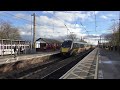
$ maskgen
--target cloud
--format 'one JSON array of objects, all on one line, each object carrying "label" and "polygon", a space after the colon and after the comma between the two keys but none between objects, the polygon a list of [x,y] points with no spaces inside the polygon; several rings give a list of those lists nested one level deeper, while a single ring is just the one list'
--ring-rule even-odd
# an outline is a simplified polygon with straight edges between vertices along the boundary
[{"label": "cloud", "polygon": [[108,19],[108,17],[104,15],[100,16],[102,19]]},{"label": "cloud", "polygon": [[99,12],[100,11],[95,11],[95,14],[98,14]]},{"label": "cloud", "polygon": [[54,18],[50,18],[47,16],[39,16],[41,17],[36,17],[37,24],[38,23],[41,25],[47,25],[52,26],[54,24],[56,26],[63,26],[64,24],[64,23]]},{"label": "cloud", "polygon": [[100,35],[98,34],[90,34],[92,35],[88,35],[84,36],[84,40],[93,45],[97,45],[98,43],[99,38],[100,40]]},{"label": "cloud", "polygon": [[111,14],[107,14],[108,17],[113,17],[115,15]]},{"label": "cloud", "polygon": [[19,27],[20,34],[23,35],[31,35],[32,32],[31,29],[30,25],[27,24],[23,27]]},{"label": "cloud", "polygon": [[[36,39],[41,37],[52,38],[56,38],[58,39],[67,35],[67,29],[68,28],[69,29],[68,34],[70,34],[70,32],[76,34],[78,38],[84,37],[88,35],[84,32],[82,31],[84,30],[82,26],[81,25],[77,23],[75,24],[74,22],[77,20],[81,20],[81,22],[87,20],[89,20],[93,18],[94,12],[93,11],[84,11],[86,12],[80,11],[55,11],[54,15],[56,16],[51,17],[50,18],[48,14],[53,14],[53,11],[43,11],[44,15],[43,14],[39,16],[37,14],[36,17]],[[33,36],[30,34],[34,32],[32,31],[31,30],[31,22],[24,24],[24,26],[20,28],[21,35],[25,38],[27,38],[31,40],[32,40]],[[15,18],[17,17],[26,19],[30,21],[31,21],[31,16],[26,15],[28,14],[22,13],[18,13],[14,15],[16,16]],[[97,15],[98,13],[99,12],[95,12]],[[94,37],[89,37],[89,39],[92,38]],[[67,28],[65,27],[67,26]],[[86,39],[88,39],[87,37]],[[26,37],[25,36],[26,34]]]},{"label": "cloud", "polygon": [[13,18],[23,20],[31,23],[31,15],[29,15],[21,13],[18,13],[14,15]]},{"label": "cloud", "polygon": [[105,19],[106,19],[116,16],[113,14],[108,14],[100,16],[100,18]]},{"label": "cloud", "polygon": [[96,38],[100,37],[100,36],[96,34],[94,34],[86,36],[86,38]]},{"label": "cloud", "polygon": [[[89,19],[94,15],[94,13],[93,11],[83,11],[85,12],[81,11],[65,11],[67,12],[63,11],[56,11],[54,15],[55,15],[55,17],[59,18],[64,21],[73,22],[78,19],[80,19],[84,21],[84,20]],[[95,12],[97,15],[98,13],[98,11]]]},{"label": "cloud", "polygon": [[62,21],[63,22],[69,21],[68,22],[74,21],[74,17],[73,13],[63,12],[55,12],[55,17]]},{"label": "cloud", "polygon": [[41,13],[45,14],[49,14],[47,13],[53,14],[55,12],[53,11],[44,11]]}]

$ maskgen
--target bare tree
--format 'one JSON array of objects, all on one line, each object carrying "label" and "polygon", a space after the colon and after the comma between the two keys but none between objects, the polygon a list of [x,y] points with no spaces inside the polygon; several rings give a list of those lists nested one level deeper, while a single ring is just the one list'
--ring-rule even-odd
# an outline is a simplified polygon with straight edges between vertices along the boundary
[{"label": "bare tree", "polygon": [[68,39],[72,39],[73,41],[77,39],[77,35],[72,33],[67,36]]},{"label": "bare tree", "polygon": [[0,23],[0,38],[3,39],[12,39],[16,40],[21,39],[19,30],[16,28],[12,26],[10,22],[9,22],[4,21]]},{"label": "bare tree", "polygon": [[113,32],[109,34],[107,34],[105,35],[105,39],[108,40],[110,45],[117,46],[119,45],[119,38],[118,25],[119,27],[118,23],[114,24],[110,27],[109,31],[110,30]]}]

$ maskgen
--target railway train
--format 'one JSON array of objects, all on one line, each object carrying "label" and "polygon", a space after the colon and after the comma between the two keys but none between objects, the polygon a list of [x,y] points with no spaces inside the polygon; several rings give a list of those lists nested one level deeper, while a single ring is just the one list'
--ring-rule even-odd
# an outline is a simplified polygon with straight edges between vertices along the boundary
[{"label": "railway train", "polygon": [[66,40],[62,43],[60,51],[61,55],[65,56],[68,55],[66,56],[76,55],[89,49],[93,46],[91,45],[90,45],[87,43],[81,42],[77,42],[70,40]]},{"label": "railway train", "polygon": [[5,55],[7,55],[12,54],[10,55],[14,54],[14,47],[17,46],[18,53],[20,53],[19,50],[21,46],[22,50],[24,50],[24,53],[27,53],[29,48],[30,48],[30,43],[26,41],[20,40],[16,40],[4,39],[0,39],[0,56]]}]

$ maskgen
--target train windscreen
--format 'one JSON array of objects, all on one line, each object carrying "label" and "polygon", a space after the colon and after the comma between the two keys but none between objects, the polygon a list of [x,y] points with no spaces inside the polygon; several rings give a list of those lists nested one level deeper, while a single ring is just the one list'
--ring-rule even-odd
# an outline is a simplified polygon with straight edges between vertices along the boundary
[{"label": "train windscreen", "polygon": [[71,47],[72,41],[65,41],[62,43],[62,47]]}]

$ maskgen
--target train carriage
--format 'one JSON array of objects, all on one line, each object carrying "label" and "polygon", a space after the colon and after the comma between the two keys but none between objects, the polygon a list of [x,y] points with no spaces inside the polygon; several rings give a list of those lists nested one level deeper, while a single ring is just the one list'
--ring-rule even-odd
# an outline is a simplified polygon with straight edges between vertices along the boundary
[{"label": "train carriage", "polygon": [[90,47],[90,45],[86,43],[82,42],[77,42],[70,40],[65,40],[62,44],[60,52],[62,55],[68,55],[66,56],[72,55],[76,55],[85,51],[86,49],[87,51]]}]

